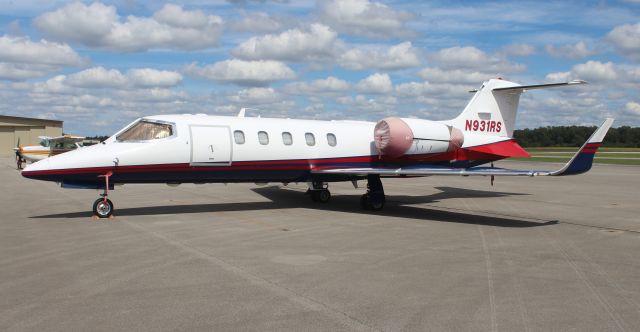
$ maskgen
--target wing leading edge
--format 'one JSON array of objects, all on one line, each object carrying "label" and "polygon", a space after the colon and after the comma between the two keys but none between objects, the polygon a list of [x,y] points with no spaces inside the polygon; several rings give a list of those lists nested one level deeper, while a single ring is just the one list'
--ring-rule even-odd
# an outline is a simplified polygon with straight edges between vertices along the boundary
[{"label": "wing leading edge", "polygon": [[600,146],[614,119],[608,117],[603,123],[582,146],[571,159],[571,160],[560,169],[555,171],[535,170],[522,170],[501,168],[487,167],[454,168],[433,166],[433,167],[376,168],[351,168],[329,169],[321,169],[313,170],[314,173],[333,174],[346,174],[362,176],[370,174],[375,174],[383,176],[416,176],[447,175],[470,176],[474,175],[487,176],[555,176],[574,175],[584,173],[591,169],[595,153]]}]

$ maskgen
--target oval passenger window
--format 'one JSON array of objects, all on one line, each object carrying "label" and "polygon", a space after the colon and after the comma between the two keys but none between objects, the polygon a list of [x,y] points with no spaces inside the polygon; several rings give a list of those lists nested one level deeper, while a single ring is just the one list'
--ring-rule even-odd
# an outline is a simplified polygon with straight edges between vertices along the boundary
[{"label": "oval passenger window", "polygon": [[307,145],[312,146],[316,145],[315,144],[315,138],[313,134],[311,133],[306,133],[305,136],[305,138]]},{"label": "oval passenger window", "polygon": [[330,133],[328,134],[327,135],[327,141],[329,146],[336,146],[337,144],[336,136],[334,134]]},{"label": "oval passenger window", "polygon": [[263,131],[259,131],[261,132],[258,132],[259,143],[262,145],[267,145],[269,142],[269,138],[267,132]]}]

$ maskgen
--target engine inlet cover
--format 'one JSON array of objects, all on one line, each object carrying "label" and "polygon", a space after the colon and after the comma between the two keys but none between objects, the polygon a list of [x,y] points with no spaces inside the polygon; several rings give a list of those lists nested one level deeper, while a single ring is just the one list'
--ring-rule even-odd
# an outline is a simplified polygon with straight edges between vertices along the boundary
[{"label": "engine inlet cover", "polygon": [[374,143],[380,154],[395,158],[404,155],[407,150],[411,147],[414,137],[412,130],[401,118],[390,117],[379,121],[376,125],[374,131]]}]

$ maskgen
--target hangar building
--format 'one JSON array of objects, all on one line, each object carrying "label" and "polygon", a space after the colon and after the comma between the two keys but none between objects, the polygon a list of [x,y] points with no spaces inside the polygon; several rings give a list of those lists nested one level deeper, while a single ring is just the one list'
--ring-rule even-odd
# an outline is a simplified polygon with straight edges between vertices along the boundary
[{"label": "hangar building", "polygon": [[38,136],[51,136],[53,137],[62,135],[63,121],[9,116],[0,115],[0,156],[9,156],[14,154],[13,148],[17,146],[18,141],[23,146],[39,144]]}]

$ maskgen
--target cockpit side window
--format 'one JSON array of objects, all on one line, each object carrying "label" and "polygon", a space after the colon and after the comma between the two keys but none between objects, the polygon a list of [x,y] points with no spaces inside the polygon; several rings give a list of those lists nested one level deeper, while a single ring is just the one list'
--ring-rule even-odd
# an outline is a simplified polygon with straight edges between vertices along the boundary
[{"label": "cockpit side window", "polygon": [[160,139],[169,137],[173,135],[173,129],[171,124],[160,123],[143,120],[137,123],[116,137],[117,141],[123,142],[130,141],[142,141]]}]

